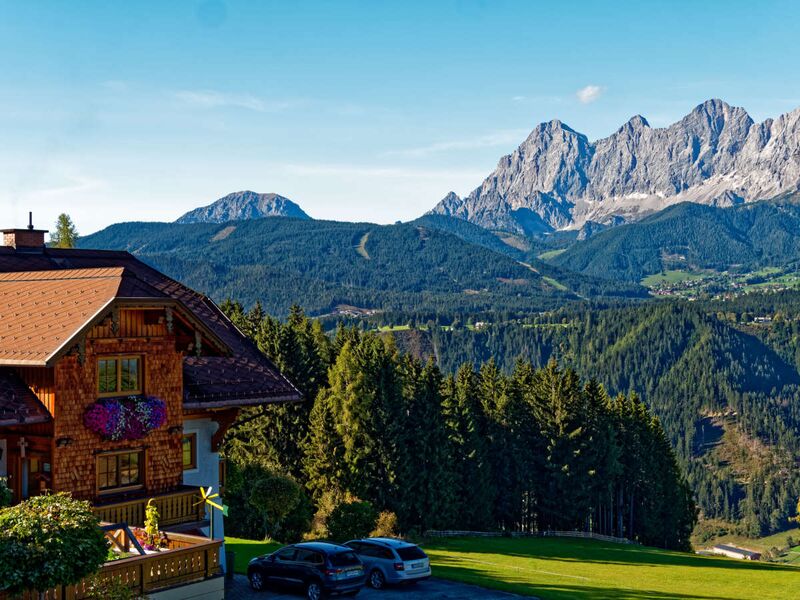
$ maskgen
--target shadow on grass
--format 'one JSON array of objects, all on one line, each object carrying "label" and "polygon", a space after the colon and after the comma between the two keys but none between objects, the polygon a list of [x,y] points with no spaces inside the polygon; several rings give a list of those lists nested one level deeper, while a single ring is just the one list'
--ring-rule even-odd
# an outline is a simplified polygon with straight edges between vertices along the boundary
[{"label": "shadow on grass", "polygon": [[545,598],[549,600],[742,600],[742,597],[731,597],[718,595],[686,594],[654,590],[622,588],[599,584],[583,583],[546,584],[533,582],[519,576],[507,576],[503,579],[488,579],[486,572],[461,566],[447,565],[447,558],[443,561],[438,561],[434,569],[434,575],[441,578],[477,586],[515,594]]},{"label": "shadow on grass", "polygon": [[709,568],[719,568],[749,571],[779,571],[800,572],[796,567],[780,564],[701,556],[689,553],[670,551],[641,546],[617,544],[592,540],[557,538],[485,538],[483,539],[463,539],[437,540],[425,545],[427,548],[454,551],[465,554],[498,554],[510,557],[577,563],[594,563],[612,565],[649,565]]}]

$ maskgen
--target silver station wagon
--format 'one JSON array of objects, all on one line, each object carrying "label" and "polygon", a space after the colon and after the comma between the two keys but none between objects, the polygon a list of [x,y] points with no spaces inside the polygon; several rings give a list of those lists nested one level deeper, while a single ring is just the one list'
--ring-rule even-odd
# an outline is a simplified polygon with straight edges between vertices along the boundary
[{"label": "silver station wagon", "polygon": [[402,540],[387,538],[366,538],[347,542],[345,546],[351,547],[364,564],[368,584],[375,589],[381,589],[387,584],[414,583],[431,577],[430,560],[419,546]]}]

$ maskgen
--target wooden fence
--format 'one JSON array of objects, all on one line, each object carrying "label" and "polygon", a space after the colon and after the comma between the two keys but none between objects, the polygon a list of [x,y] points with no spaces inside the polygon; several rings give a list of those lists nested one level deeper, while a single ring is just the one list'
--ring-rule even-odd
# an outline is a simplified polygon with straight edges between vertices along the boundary
[{"label": "wooden fence", "polygon": [[[201,521],[205,518],[205,504],[198,502],[199,496],[197,488],[193,487],[175,492],[160,495],[152,496],[159,513],[159,526],[163,528],[188,522]],[[107,504],[94,505],[94,512],[103,522],[118,523],[124,522],[134,526],[143,526],[146,506],[151,496]]]},{"label": "wooden fence", "polygon": [[[170,550],[150,554],[117,560],[105,563],[98,573],[99,578],[117,580],[130,588],[135,596],[144,596],[149,593],[179,585],[202,581],[221,574],[220,551],[223,540],[209,540],[190,535],[170,534]],[[49,590],[44,593],[44,600],[83,600],[87,595],[87,582],[85,580],[73,586],[63,586]],[[19,596],[23,600],[36,600],[40,597],[36,591],[28,591]],[[0,591],[0,600],[10,600],[12,597]]]}]

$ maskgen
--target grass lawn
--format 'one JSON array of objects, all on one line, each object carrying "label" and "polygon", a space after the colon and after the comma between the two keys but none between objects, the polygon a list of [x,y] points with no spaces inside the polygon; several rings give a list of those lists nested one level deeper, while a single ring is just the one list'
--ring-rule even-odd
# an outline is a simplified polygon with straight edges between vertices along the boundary
[{"label": "grass lawn", "polygon": [[279,543],[270,541],[256,541],[230,537],[225,537],[225,549],[235,553],[235,572],[239,573],[246,574],[248,562],[254,557],[273,552],[283,545]]},{"label": "grass lawn", "polygon": [[[436,577],[527,595],[537,596],[545,600],[665,600],[669,599],[716,600],[782,600],[795,597],[800,583],[800,568],[666,551],[651,548],[575,539],[537,538],[513,539],[505,538],[431,540],[423,546],[431,558]],[[245,572],[249,558],[275,550],[279,544],[226,538],[226,547],[236,553],[236,572]]]},{"label": "grass lawn", "polygon": [[800,569],[778,565],[718,558],[589,540],[528,538],[524,539],[490,538],[473,539],[436,540],[424,546],[434,563],[435,576],[526,595],[534,595],[546,600],[589,599],[605,600],[682,599],[724,600],[783,599],[794,597],[800,584]]}]

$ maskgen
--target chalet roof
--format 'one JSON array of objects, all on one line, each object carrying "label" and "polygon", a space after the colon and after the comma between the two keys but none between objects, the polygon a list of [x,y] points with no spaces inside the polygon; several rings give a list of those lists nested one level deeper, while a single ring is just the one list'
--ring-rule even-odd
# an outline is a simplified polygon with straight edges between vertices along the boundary
[{"label": "chalet roof", "polygon": [[126,277],[124,267],[93,268],[0,273],[0,364],[13,365],[45,365],[114,300],[120,298],[156,298],[167,299],[165,295],[150,287],[142,285],[133,277]]},{"label": "chalet roof", "polygon": [[[121,298],[169,299],[177,302],[225,345],[232,355],[226,357],[187,357],[184,364],[185,406],[194,408],[253,404],[301,399],[300,393],[258,349],[250,340],[245,337],[209,298],[168,277],[124,251],[44,248],[38,253],[20,252],[10,247],[0,246],[0,338],[12,337],[0,340],[0,364],[4,356],[18,365],[30,351],[31,360],[39,361],[57,344],[52,340],[45,342],[40,339],[48,325],[57,332],[60,341],[77,320],[91,317],[92,311],[102,311],[105,302]],[[53,302],[51,289],[57,292],[59,304],[39,305],[32,290],[46,290]],[[41,326],[27,331],[22,341],[21,326],[12,324],[6,333],[6,316],[17,322],[44,322]],[[49,310],[58,309],[60,317],[55,318]],[[70,300],[62,305],[61,298]]]},{"label": "chalet roof", "polygon": [[48,421],[50,416],[46,408],[29,388],[12,369],[0,367],[0,426],[38,423]]}]

